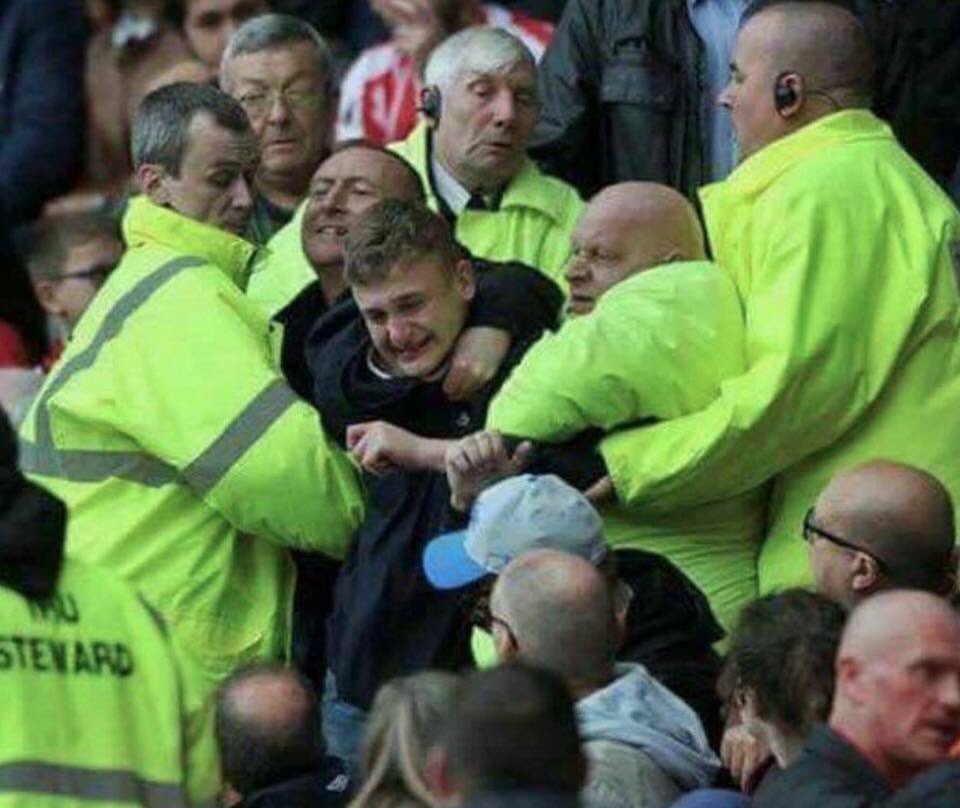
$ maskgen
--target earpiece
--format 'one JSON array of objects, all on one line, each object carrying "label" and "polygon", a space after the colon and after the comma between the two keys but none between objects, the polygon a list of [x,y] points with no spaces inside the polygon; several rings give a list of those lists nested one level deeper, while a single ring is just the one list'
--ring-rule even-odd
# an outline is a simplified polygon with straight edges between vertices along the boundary
[{"label": "earpiece", "polygon": [[434,122],[439,121],[441,110],[441,94],[439,88],[435,85],[430,85],[423,88],[420,93],[420,103],[417,110]]},{"label": "earpiece", "polygon": [[778,114],[782,115],[785,110],[795,104],[798,100],[798,96],[795,88],[786,83],[786,78],[794,74],[793,71],[783,71],[776,77],[774,85],[774,105]]}]

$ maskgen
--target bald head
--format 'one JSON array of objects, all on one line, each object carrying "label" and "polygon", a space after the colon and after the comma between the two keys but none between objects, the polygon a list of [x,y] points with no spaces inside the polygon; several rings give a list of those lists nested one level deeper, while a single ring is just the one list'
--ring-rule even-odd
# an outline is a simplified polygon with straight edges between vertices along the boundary
[{"label": "bald head", "polygon": [[642,270],[674,261],[701,260],[705,257],[704,237],[695,209],[680,193],[664,185],[646,182],[626,182],[609,186],[594,196],[583,212],[572,237],[573,255],[567,270],[567,276],[571,289],[571,310],[575,313],[586,313],[592,309],[599,297],[617,283]]},{"label": "bald head", "polygon": [[[511,562],[499,575],[491,597],[491,613],[509,624],[517,645],[511,652],[526,663],[549,670],[563,677],[572,686],[588,686],[608,680],[612,672],[615,642],[614,613],[609,587],[595,566],[576,556],[553,550],[538,550],[523,555]],[[498,650],[503,651],[505,644],[498,641]]]},{"label": "bald head", "polygon": [[[913,587],[944,595],[952,588],[955,533],[953,505],[948,491],[934,476],[913,466],[877,459],[835,476],[817,499],[814,511],[814,524],[866,550],[882,562],[875,586],[848,593],[853,597],[884,587]],[[850,589],[850,580],[838,575],[836,567],[850,567],[854,554],[836,546],[826,547],[814,534],[812,552],[821,565],[813,564],[817,584],[828,590],[838,585]],[[845,601],[837,592],[825,591],[829,595]]]},{"label": "bald head", "polygon": [[718,98],[719,103],[728,109],[739,141],[741,157],[745,159],[771,143],[840,109],[870,106],[875,70],[871,44],[857,18],[836,4],[827,2],[774,2],[755,5],[745,15],[735,45],[731,67],[731,81]]},{"label": "bald head", "polygon": [[865,30],[854,14],[837,4],[829,2],[793,2],[762,3],[752,14],[748,13],[741,25],[741,35],[755,33],[763,39],[774,76],[785,71],[798,73],[804,79],[805,90],[826,91],[843,107],[870,105],[875,72],[873,49]]},{"label": "bald head", "polygon": [[216,716],[216,733],[222,761],[224,778],[241,797],[315,766],[323,753],[315,722],[316,700],[310,685],[296,671],[276,665],[257,665],[239,670],[226,680],[218,693]]},{"label": "bald head", "polygon": [[896,788],[928,767],[945,760],[960,731],[960,618],[946,602],[928,593],[911,590],[885,592],[869,598],[853,611],[845,628],[837,658],[837,684],[830,725],[847,737]]}]

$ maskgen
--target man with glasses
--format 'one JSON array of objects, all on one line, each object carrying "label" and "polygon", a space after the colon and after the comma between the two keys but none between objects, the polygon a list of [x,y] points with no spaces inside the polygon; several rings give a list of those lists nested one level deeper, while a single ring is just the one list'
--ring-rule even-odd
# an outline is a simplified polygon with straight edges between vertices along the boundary
[{"label": "man with glasses", "polygon": [[27,250],[26,261],[36,297],[53,322],[54,340],[45,365],[58,358],[64,343],[110,273],[121,258],[123,251],[117,224],[107,217],[92,213],[77,213],[53,216],[40,220],[33,230]]},{"label": "man with glasses", "polygon": [[954,513],[949,493],[935,477],[915,467],[890,461],[876,460],[856,467],[833,478],[807,514],[802,528],[817,589],[848,609],[879,590],[894,588],[916,588],[944,597],[952,596],[955,590]]},{"label": "man with glasses", "polygon": [[264,14],[245,22],[232,37],[224,53],[220,71],[220,82],[223,89],[239,101],[249,118],[260,149],[260,161],[254,183],[254,210],[247,236],[256,243],[263,244],[292,217],[297,206],[306,195],[311,177],[327,152],[334,105],[331,96],[331,57],[326,43],[309,24],[288,15]]}]

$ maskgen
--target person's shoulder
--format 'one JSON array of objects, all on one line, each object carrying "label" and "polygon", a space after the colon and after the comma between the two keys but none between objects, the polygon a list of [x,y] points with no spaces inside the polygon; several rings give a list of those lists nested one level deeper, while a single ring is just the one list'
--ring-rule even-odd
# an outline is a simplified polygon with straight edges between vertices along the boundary
[{"label": "person's shoulder", "polygon": [[589,772],[587,782],[582,793],[583,804],[588,808],[612,807],[641,808],[670,804],[679,794],[679,790],[659,765],[644,751],[633,746],[611,739],[595,739],[584,743],[584,751],[589,761]]}]

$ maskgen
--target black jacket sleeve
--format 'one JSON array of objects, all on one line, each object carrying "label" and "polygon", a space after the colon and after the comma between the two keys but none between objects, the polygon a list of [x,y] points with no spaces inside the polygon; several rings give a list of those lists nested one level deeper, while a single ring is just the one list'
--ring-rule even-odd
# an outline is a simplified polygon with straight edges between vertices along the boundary
[{"label": "black jacket sleeve", "polygon": [[563,295],[557,284],[537,270],[518,262],[490,262],[473,258],[477,284],[477,292],[472,304],[467,326],[472,327],[483,326],[501,329],[508,332],[515,341],[528,342],[538,337],[544,330],[557,328],[563,301]]},{"label": "black jacket sleeve", "polygon": [[0,207],[11,225],[34,218],[45,201],[68,188],[81,162],[84,127],[83,82],[84,58],[87,29],[80,0],[23,0],[11,4],[0,19],[0,140]]}]

